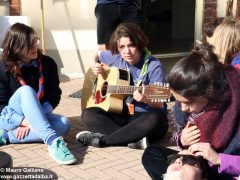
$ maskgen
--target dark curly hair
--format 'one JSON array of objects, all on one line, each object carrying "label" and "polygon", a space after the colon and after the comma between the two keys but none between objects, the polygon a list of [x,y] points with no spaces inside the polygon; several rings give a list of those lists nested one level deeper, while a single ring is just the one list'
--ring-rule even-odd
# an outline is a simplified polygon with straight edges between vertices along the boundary
[{"label": "dark curly hair", "polygon": [[211,46],[207,44],[203,44],[198,46],[194,48],[190,54],[186,57],[178,61],[172,68],[167,76],[167,80],[171,89],[186,98],[191,99],[195,97],[203,97],[207,99],[212,103],[216,102],[219,98],[220,94],[225,90],[224,82],[225,78],[224,71],[224,66],[218,61],[218,57],[213,51]]},{"label": "dark curly hair", "polygon": [[[16,79],[20,74],[19,70],[20,59],[26,47],[28,51],[31,49],[34,38],[36,38],[36,33],[33,28],[26,25],[22,23],[15,23],[7,30],[6,34],[2,43],[2,47],[3,51],[1,56],[1,60],[4,61],[6,67],[6,71],[11,71],[13,74]],[[42,53],[41,49],[38,49],[38,56],[39,58],[42,54]]]},{"label": "dark curly hair", "polygon": [[148,38],[144,33],[140,26],[134,23],[130,22],[125,22],[118,25],[112,35],[109,41],[109,49],[111,50],[112,54],[114,54],[118,53],[118,43],[117,45],[118,40],[122,37],[128,37],[135,47],[137,47],[140,52],[142,52],[148,44],[149,43],[149,39]]}]

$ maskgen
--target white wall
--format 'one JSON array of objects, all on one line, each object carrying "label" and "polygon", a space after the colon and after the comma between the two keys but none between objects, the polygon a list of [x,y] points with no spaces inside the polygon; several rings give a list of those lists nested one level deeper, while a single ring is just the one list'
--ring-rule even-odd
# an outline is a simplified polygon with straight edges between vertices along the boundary
[{"label": "white wall", "polygon": [[4,16],[9,15],[9,2],[1,0],[0,1],[0,16]]},{"label": "white wall", "polygon": [[3,17],[9,15],[9,9],[8,7],[9,3],[5,1],[0,1],[0,47],[2,44],[3,37],[8,26],[9,25],[5,25],[8,24],[7,20]]},{"label": "white wall", "polygon": [[202,34],[203,20],[204,4],[204,0],[196,0],[195,15],[195,29],[194,36],[195,44],[201,42],[202,38]]},{"label": "white wall", "polygon": [[[45,38],[46,54],[54,58],[58,65],[60,73],[68,76],[71,78],[78,77],[82,77],[87,70],[90,64],[88,60],[90,55],[97,50],[96,23],[94,12],[96,1],[90,0],[43,0],[44,23],[45,27],[44,34],[45,32]],[[21,14],[24,16],[29,16],[31,19],[31,23],[41,38],[41,13],[40,0],[21,0],[21,7],[22,5]]]},{"label": "white wall", "polygon": [[[217,0],[217,17],[224,17],[226,12],[227,0]],[[233,13],[235,17],[236,14],[236,8],[237,0],[233,0]]]},{"label": "white wall", "polygon": [[30,23],[30,19],[26,16],[0,16],[0,43],[2,46],[2,42],[6,32],[10,25],[15,24],[13,23],[19,22],[23,23],[27,25],[31,25]]}]

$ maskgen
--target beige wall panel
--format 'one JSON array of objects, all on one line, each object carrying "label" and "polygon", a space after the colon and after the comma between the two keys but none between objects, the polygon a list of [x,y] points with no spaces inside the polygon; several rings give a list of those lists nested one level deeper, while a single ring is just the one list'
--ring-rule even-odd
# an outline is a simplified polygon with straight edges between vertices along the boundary
[{"label": "beige wall panel", "polygon": [[0,1],[0,16],[8,16],[9,14],[9,2],[5,1]]},{"label": "beige wall panel", "polygon": [[[90,65],[88,60],[90,55],[97,50],[96,23],[96,19],[94,14],[94,10],[96,1],[88,0],[43,0],[44,9],[45,42],[46,54],[54,58],[59,66],[59,72],[72,78],[78,77],[82,77]],[[40,0],[21,0],[22,8],[22,15],[31,17],[31,22],[32,26],[36,29],[41,38],[41,15]]]},{"label": "beige wall panel", "polygon": [[[220,17],[224,17],[226,12],[227,0],[217,0],[217,16]],[[235,17],[236,14],[236,8],[237,0],[233,0],[233,13]]]}]

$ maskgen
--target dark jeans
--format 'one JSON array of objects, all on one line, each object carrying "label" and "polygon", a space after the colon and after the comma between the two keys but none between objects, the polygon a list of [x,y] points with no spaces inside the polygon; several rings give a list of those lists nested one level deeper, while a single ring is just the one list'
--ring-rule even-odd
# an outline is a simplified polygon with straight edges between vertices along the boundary
[{"label": "dark jeans", "polygon": [[117,26],[118,25],[123,22],[129,21],[134,22],[139,25],[142,26],[142,18],[141,11],[137,6],[132,3],[124,4],[110,3],[106,3],[108,4],[102,3],[104,4],[97,4],[95,8],[95,15],[97,19],[97,32],[98,44],[108,44],[111,35]]},{"label": "dark jeans", "polygon": [[159,112],[138,113],[133,116],[131,116],[125,113],[123,114],[116,114],[110,113],[105,111],[100,108],[92,107],[94,108],[88,108],[83,110],[81,118],[87,129],[91,131],[96,132],[102,133],[107,135],[102,139],[107,146],[124,146],[130,143],[139,141],[144,137],[148,137],[148,140],[151,142],[158,140],[165,135],[168,129],[168,123],[166,115]]},{"label": "dark jeans", "polygon": [[163,180],[162,175],[165,174],[168,166],[167,159],[168,156],[172,154],[176,154],[178,151],[173,150],[165,147],[157,146],[149,146],[144,152],[143,156],[142,157],[142,163],[145,169],[149,175],[153,180]]}]

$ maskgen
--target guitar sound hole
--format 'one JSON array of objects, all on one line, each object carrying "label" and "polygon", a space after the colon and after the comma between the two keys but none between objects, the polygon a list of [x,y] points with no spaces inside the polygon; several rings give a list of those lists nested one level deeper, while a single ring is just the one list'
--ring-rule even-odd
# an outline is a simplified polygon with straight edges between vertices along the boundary
[{"label": "guitar sound hole", "polygon": [[129,75],[127,71],[122,69],[119,69],[119,79],[128,81],[129,80],[129,76],[127,75]]},{"label": "guitar sound hole", "polygon": [[104,83],[101,90],[101,96],[104,97],[106,96],[107,92],[108,82],[104,82]]}]

